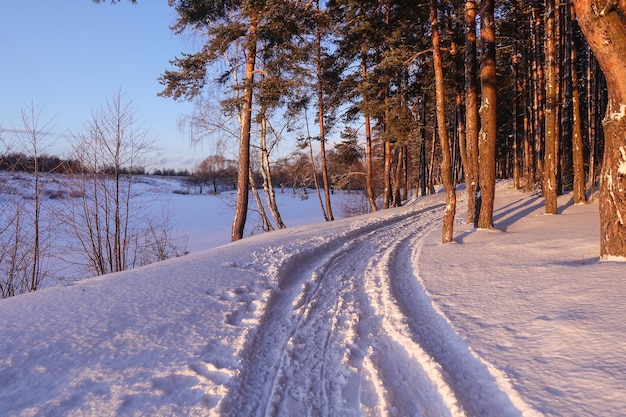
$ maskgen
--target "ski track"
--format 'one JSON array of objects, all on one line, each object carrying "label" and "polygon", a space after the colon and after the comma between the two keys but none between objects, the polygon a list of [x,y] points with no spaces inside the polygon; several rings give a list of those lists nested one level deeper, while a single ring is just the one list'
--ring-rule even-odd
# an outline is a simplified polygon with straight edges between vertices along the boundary
[{"label": "ski track", "polygon": [[311,254],[294,254],[286,258],[274,253],[259,254],[267,265],[279,259],[268,272],[277,282],[258,325],[248,333],[238,374],[219,405],[221,415],[238,417],[299,416],[321,417],[347,416],[497,416],[502,417],[523,415],[513,402],[521,402],[507,386],[503,388],[490,372],[489,365],[476,356],[434,307],[419,282],[419,271],[414,269],[424,235],[440,226],[443,204],[430,207],[410,210],[403,215],[358,228],[322,244]]}]

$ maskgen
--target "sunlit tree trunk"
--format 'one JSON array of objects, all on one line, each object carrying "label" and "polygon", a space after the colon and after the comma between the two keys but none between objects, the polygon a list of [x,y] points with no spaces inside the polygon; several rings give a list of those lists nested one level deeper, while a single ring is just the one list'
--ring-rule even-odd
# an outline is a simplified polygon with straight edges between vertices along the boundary
[{"label": "sunlit tree trunk", "polygon": [[456,207],[456,193],[451,172],[452,165],[446,125],[445,110],[445,94],[443,72],[443,66],[440,47],[437,11],[437,2],[434,0],[430,0],[430,19],[433,50],[433,57],[435,80],[437,111],[437,126],[441,145],[442,159],[442,178],[446,194],[446,208],[443,215],[442,238],[442,243],[447,243],[453,241],[453,230]]},{"label": "sunlit tree trunk", "polygon": [[476,206],[476,192],[478,185],[478,172],[479,156],[478,147],[479,125],[477,82],[476,34],[476,20],[477,6],[475,0],[465,1],[465,113],[467,168],[465,173],[467,188],[467,213],[466,222],[473,225],[477,219]]},{"label": "sunlit tree trunk", "polygon": [[237,194],[235,212],[230,240],[235,241],[243,238],[247,214],[249,195],[249,179],[250,159],[251,116],[252,110],[254,74],[256,62],[257,46],[257,35],[258,20],[254,14],[250,19],[248,30],[246,68],[245,66],[243,101],[243,107],[241,113],[241,121],[239,145],[238,171],[237,178]]},{"label": "sunlit tree trunk", "polygon": [[[571,57],[572,97],[572,156],[574,168],[573,191],[574,204],[580,204],[586,202],[585,185],[585,174],[583,148],[582,125],[581,121],[578,74],[576,68],[577,51],[575,45],[571,45]],[[572,17],[572,21],[574,17],[574,12],[573,5],[570,5]]]},{"label": "sunlit tree trunk", "polygon": [[600,219],[601,226],[600,253],[602,257],[616,256],[626,258],[626,83],[626,26],[620,19],[626,12],[626,6],[623,1],[607,3],[603,0],[573,0],[580,27],[605,76],[609,95],[608,105],[604,119],[604,155],[600,185]]},{"label": "sunlit tree trunk", "polygon": [[[364,111],[365,127],[365,131],[366,149],[365,153],[366,165],[366,190],[368,197],[371,212],[377,211],[376,201],[373,186],[373,169],[372,146],[372,139],[371,120],[369,110]],[[361,46],[361,73],[363,81],[367,79],[367,58],[365,45]]]},{"label": "sunlit tree trunk", "polygon": [[[331,185],[328,171],[326,153],[325,109],[324,104],[324,95],[322,81],[322,38],[321,29],[318,24],[316,43],[317,55],[317,82],[318,114],[320,149],[322,179],[324,187],[324,192],[326,208],[326,220],[330,221],[334,220],[331,201]],[[319,0],[317,6],[319,11]]]},{"label": "sunlit tree trunk", "polygon": [[[392,193],[391,186],[391,158],[392,148],[391,141],[387,140],[384,143],[384,165],[383,180],[384,184],[383,195],[383,209],[388,209],[390,205]],[[389,116],[385,116],[386,120]]]},{"label": "sunlit tree trunk", "polygon": [[398,144],[396,154],[396,163],[394,175],[393,196],[393,207],[401,207],[401,197],[402,177],[403,163],[404,147]]},{"label": "sunlit tree trunk", "polygon": [[545,68],[546,102],[545,113],[545,149],[544,162],[543,193],[545,200],[545,212],[548,214],[557,214],[557,202],[556,167],[558,155],[557,148],[557,133],[556,129],[557,119],[557,86],[555,44],[555,21],[554,17],[555,5],[555,0],[546,0],[545,51],[546,55]]},{"label": "sunlit tree trunk", "polygon": [[479,138],[479,156],[480,160],[479,175],[479,180],[481,191],[481,205],[478,223],[478,228],[493,228],[493,213],[495,194],[495,156],[497,132],[497,119],[496,108],[497,104],[496,79],[494,0],[482,0],[480,6],[481,30],[480,29],[482,50],[481,63],[481,70],[482,100],[480,110],[480,116],[481,124]]}]

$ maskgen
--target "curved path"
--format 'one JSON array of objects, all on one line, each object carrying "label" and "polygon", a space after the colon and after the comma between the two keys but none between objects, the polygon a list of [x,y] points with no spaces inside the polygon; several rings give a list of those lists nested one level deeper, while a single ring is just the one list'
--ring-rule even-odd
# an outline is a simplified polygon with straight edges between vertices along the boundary
[{"label": "curved path", "polygon": [[314,254],[293,255],[285,260],[269,252],[256,254],[258,264],[269,265],[278,285],[269,299],[258,326],[250,331],[242,355],[243,363],[220,407],[222,415],[237,416],[484,416],[517,416],[521,414],[490,372],[488,365],[476,357],[452,329],[446,320],[437,313],[419,283],[418,254],[425,235],[439,227],[443,204],[428,207],[407,209],[403,214],[353,230],[316,248]]}]

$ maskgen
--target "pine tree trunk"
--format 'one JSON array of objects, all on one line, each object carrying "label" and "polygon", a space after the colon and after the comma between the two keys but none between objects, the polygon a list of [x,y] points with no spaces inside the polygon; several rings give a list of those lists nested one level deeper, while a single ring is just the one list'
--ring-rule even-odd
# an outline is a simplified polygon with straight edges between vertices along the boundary
[{"label": "pine tree trunk", "polygon": [[[626,29],[615,10],[607,9],[605,1],[593,0],[574,0],[574,5],[581,30],[600,65],[605,76],[609,95],[609,99],[604,121],[604,155],[600,185],[600,222],[601,226],[600,255],[605,258],[612,256],[626,258],[626,191],[626,130],[626,60]],[[618,10],[625,14],[626,10]]]},{"label": "pine tree trunk", "polygon": [[544,162],[543,193],[545,200],[545,210],[546,214],[557,214],[557,200],[556,167],[558,155],[556,151],[557,141],[557,113],[556,109],[557,103],[557,90],[555,44],[555,32],[554,28],[555,24],[554,14],[555,6],[555,0],[547,0],[545,12],[546,16],[545,32],[545,51],[546,55],[545,68],[546,101],[545,116],[545,149]]},{"label": "pine tree trunk", "polygon": [[596,142],[595,137],[596,133],[595,124],[596,117],[595,113],[596,89],[597,81],[593,75],[595,72],[595,67],[597,66],[597,62],[590,49],[588,49],[587,52],[587,121],[587,135],[589,143],[588,145],[590,150],[589,161],[589,168],[587,189],[590,193],[590,199],[593,199],[593,195],[595,187],[596,175],[595,171],[596,163]]},{"label": "pine tree trunk", "polygon": [[479,156],[480,160],[479,175],[479,180],[481,192],[481,204],[478,224],[478,228],[493,228],[493,212],[495,196],[495,157],[497,133],[497,119],[496,108],[497,104],[496,79],[494,0],[482,0],[480,5],[482,54],[481,61],[481,72],[482,100],[480,110],[481,127],[479,137]]},{"label": "pine tree trunk", "polygon": [[[540,64],[542,50],[540,38],[540,30],[542,26],[542,20],[539,11],[539,2],[534,0],[531,12],[531,23],[532,27],[531,34],[533,47],[532,70],[532,78],[534,82],[532,87],[533,95],[533,142],[534,148],[535,174],[534,176],[536,181],[543,177],[544,167],[543,150],[544,139],[545,117],[544,109],[545,107],[545,97],[544,93],[545,89],[543,68]],[[530,190],[536,185],[532,183]]]},{"label": "pine tree trunk", "polygon": [[383,209],[389,209],[390,205],[392,193],[391,186],[391,155],[392,149],[390,140],[386,140],[384,144],[384,167],[383,180],[384,184],[383,199]]},{"label": "pine tree trunk", "polygon": [[401,200],[402,170],[402,165],[404,148],[397,145],[396,158],[396,165],[394,174],[393,197],[393,207],[401,207]]},{"label": "pine tree trunk", "polygon": [[467,166],[465,175],[467,187],[467,213],[466,222],[473,225],[479,215],[475,211],[476,193],[478,185],[478,174],[479,154],[478,149],[479,123],[477,81],[476,34],[476,20],[477,6],[475,0],[465,1],[465,21],[466,25],[465,32],[465,113]]},{"label": "pine tree trunk", "polygon": [[421,100],[420,119],[420,195],[425,196],[427,191],[428,175],[427,163],[426,150],[426,123],[425,116],[426,112],[425,110],[426,106],[425,99],[424,95]]},{"label": "pine tree trunk", "polygon": [[456,193],[451,173],[452,166],[451,162],[450,147],[448,140],[445,113],[445,94],[443,72],[443,66],[439,41],[439,34],[437,14],[437,2],[434,0],[430,0],[430,18],[432,37],[434,70],[435,76],[436,100],[437,106],[437,126],[441,145],[442,159],[442,178],[446,194],[446,208],[443,215],[442,238],[442,243],[448,243],[453,241],[453,232],[454,220],[456,209]]},{"label": "pine tree trunk", "polygon": [[406,145],[402,145],[403,152],[403,156],[402,160],[404,176],[403,181],[404,186],[402,193],[402,200],[405,201],[408,199],[409,191],[409,167],[408,146]]},{"label": "pine tree trunk", "polygon": [[[583,146],[582,127],[580,110],[579,83],[578,74],[576,68],[577,53],[575,45],[571,45],[571,61],[572,99],[572,156],[574,169],[573,192],[574,204],[581,204],[586,202],[585,185],[585,176]],[[574,12],[573,5],[570,5],[572,17],[574,20]]]},{"label": "pine tree trunk", "polygon": [[[369,110],[364,112],[365,126],[366,152],[366,190],[368,197],[371,212],[377,211],[376,201],[373,186],[373,171],[372,148],[372,143],[371,122]],[[364,44],[361,48],[361,65],[362,79],[367,80],[367,58]]]},{"label": "pine tree trunk", "polygon": [[[326,140],[325,123],[324,95],[322,82],[322,39],[321,30],[318,26],[317,37],[317,81],[318,115],[320,146],[320,155],[321,161],[322,179],[324,187],[324,192],[326,207],[326,218],[328,222],[334,220],[333,211],[332,213],[330,182],[328,171],[325,144]],[[318,1],[317,6],[319,11],[319,3]]]},{"label": "pine tree trunk", "polygon": [[258,20],[256,16],[252,16],[249,23],[247,42],[247,55],[244,80],[243,105],[241,120],[238,161],[237,192],[235,212],[230,240],[234,241],[242,239],[244,235],[244,231],[247,215],[249,192],[250,147],[251,119],[253,95],[253,87],[257,48],[257,35]]},{"label": "pine tree trunk", "polygon": [[317,196],[320,204],[324,219],[327,221],[329,220],[321,193],[316,169],[314,154],[313,150],[312,139],[310,135],[309,127],[309,123],[307,113],[305,108],[305,121],[307,132],[307,140],[309,147],[309,158],[310,156],[312,174]]}]

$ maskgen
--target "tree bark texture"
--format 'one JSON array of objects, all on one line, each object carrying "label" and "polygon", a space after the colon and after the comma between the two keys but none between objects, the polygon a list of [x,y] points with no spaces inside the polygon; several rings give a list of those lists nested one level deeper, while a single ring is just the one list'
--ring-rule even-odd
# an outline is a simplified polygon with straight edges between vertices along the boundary
[{"label": "tree bark texture", "polygon": [[477,6],[475,0],[465,1],[465,99],[466,151],[468,164],[466,170],[467,197],[468,201],[466,222],[469,224],[474,224],[476,215],[475,210],[476,192],[478,185],[478,172],[479,156],[478,149],[479,123],[477,81],[476,34],[476,20]]},{"label": "tree bark texture", "polygon": [[[570,63],[571,67],[572,89],[572,157],[574,169],[573,190],[574,204],[581,204],[586,202],[585,183],[585,174],[583,148],[583,142],[580,106],[579,81],[576,67],[577,51],[573,44],[570,52],[571,56]],[[574,16],[574,10],[572,5],[571,8],[572,20]]]},{"label": "tree bark texture", "polygon": [[[326,220],[329,221],[335,220],[332,212],[330,182],[328,171],[325,144],[326,140],[325,121],[324,94],[322,80],[322,37],[321,30],[318,26],[317,31],[317,77],[318,111],[319,132],[322,179],[324,187],[324,192],[326,207]],[[319,12],[319,2],[318,0],[317,5]]]},{"label": "tree bark texture", "polygon": [[[373,169],[372,146],[372,137],[371,120],[369,110],[364,112],[365,126],[366,152],[365,151],[366,163],[366,189],[368,197],[370,209],[371,213],[377,211],[376,201],[373,186]],[[367,79],[367,54],[365,45],[362,45],[361,50],[361,72],[363,81]],[[367,104],[365,107],[368,108]]]},{"label": "tree bark texture", "polygon": [[249,195],[250,144],[250,134],[251,130],[254,72],[256,63],[257,45],[257,34],[258,20],[256,16],[252,16],[249,23],[247,42],[247,55],[244,81],[243,104],[240,132],[237,185],[237,192],[235,214],[232,227],[231,240],[234,241],[242,239],[244,235],[244,231],[247,215]]},{"label": "tree bark texture", "polygon": [[[602,0],[574,0],[574,5],[579,25],[605,76],[609,95],[608,105],[604,119],[604,155],[600,185],[600,221],[601,225],[600,254],[604,258],[612,256],[626,258],[626,64],[626,27],[621,21],[617,12],[625,13],[626,10],[607,7],[613,3]],[[621,8],[623,3],[615,6]]]},{"label": "tree bark texture", "polygon": [[437,111],[437,125],[441,147],[442,157],[442,178],[446,194],[446,208],[443,215],[442,238],[442,243],[448,243],[453,241],[453,232],[454,220],[456,209],[456,193],[452,177],[451,170],[452,166],[451,162],[450,147],[448,140],[445,113],[445,95],[442,58],[441,54],[437,14],[437,2],[434,0],[430,0],[430,18],[432,37],[434,70],[435,74],[435,80]]},{"label": "tree bark texture", "polygon": [[543,187],[543,194],[545,201],[545,214],[557,214],[557,194],[556,175],[558,154],[557,149],[557,87],[556,64],[555,37],[555,20],[554,16],[555,8],[555,0],[547,0],[545,12],[546,16],[545,23],[545,78],[546,96],[545,119],[545,145],[544,164]]},{"label": "tree bark texture", "polygon": [[479,180],[481,192],[481,204],[478,224],[478,228],[493,228],[493,211],[495,195],[495,157],[497,133],[497,118],[496,109],[497,103],[496,80],[494,0],[482,0],[480,4],[481,30],[480,28],[482,50],[481,63],[481,74],[482,100],[480,110],[480,117],[481,125],[479,137]]}]

